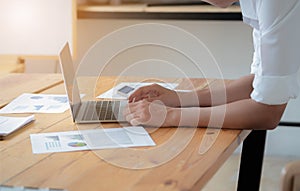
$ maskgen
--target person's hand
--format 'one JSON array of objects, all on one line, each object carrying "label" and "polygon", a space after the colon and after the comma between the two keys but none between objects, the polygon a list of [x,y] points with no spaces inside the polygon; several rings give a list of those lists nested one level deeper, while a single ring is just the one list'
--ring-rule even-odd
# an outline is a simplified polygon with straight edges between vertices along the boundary
[{"label": "person's hand", "polygon": [[149,102],[151,102],[155,100],[159,100],[165,104],[165,105],[175,107],[180,106],[180,103],[179,98],[176,92],[176,91],[165,88],[157,84],[153,84],[151,85],[142,87],[138,89],[133,93],[129,96],[128,101],[129,99],[129,103],[136,102],[137,102],[144,99],[148,101]]},{"label": "person's hand", "polygon": [[129,103],[125,110],[124,111],[124,116],[127,121],[132,125],[146,125],[159,127],[166,126],[172,126],[176,125],[176,121],[172,119],[172,108],[165,106],[161,101],[157,100],[153,101],[154,102],[149,102],[146,100],[141,100],[141,101]]}]

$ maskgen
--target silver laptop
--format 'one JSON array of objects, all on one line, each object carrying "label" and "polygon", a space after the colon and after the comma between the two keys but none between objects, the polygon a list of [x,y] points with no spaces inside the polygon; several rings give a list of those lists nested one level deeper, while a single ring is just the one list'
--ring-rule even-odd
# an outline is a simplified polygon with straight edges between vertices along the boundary
[{"label": "silver laptop", "polygon": [[68,97],[70,105],[72,115],[74,123],[86,123],[109,122],[114,122],[118,121],[121,122],[125,120],[122,114],[123,109],[126,104],[126,101],[98,101],[94,100],[88,101],[82,101],[80,97],[80,93],[75,75],[75,72],[69,46],[68,43],[66,43],[59,55],[60,64],[64,80],[65,87]]}]

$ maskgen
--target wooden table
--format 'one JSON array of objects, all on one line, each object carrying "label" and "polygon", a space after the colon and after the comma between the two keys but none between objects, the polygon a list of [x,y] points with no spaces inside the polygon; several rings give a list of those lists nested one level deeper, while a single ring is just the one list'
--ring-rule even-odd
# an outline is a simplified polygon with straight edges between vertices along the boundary
[{"label": "wooden table", "polygon": [[[61,114],[35,114],[36,121],[18,131],[0,142],[0,184],[37,187],[62,188],[72,191],[127,190],[179,190],[200,190],[249,134],[250,130],[221,130],[216,140],[209,150],[203,154],[199,153],[200,144],[204,137],[212,134],[206,132],[206,128],[157,128],[145,127],[158,146],[151,147],[89,151],[43,154],[32,154],[29,135],[33,133],[68,131],[84,128],[94,128],[100,124],[78,126],[73,123],[69,111]],[[48,93],[65,93],[60,75],[39,75],[24,74],[20,75],[8,75],[0,78],[1,90],[1,107],[16,97],[23,92]],[[115,77],[103,77],[98,81],[93,78],[83,78],[79,80],[80,89],[98,94],[112,87],[117,82]],[[196,87],[204,88],[209,84],[216,83],[216,80],[193,79],[192,84]],[[115,127],[121,127],[118,123],[101,124],[106,128]],[[185,80],[177,80],[183,87],[187,87]],[[126,78],[125,81],[133,81],[137,78]],[[87,97],[93,95],[93,93],[87,93]]]},{"label": "wooden table", "polygon": [[211,20],[234,21],[242,21],[242,16],[240,7],[236,5],[231,6],[227,8],[220,8],[210,5],[182,5],[170,6],[163,5],[159,6],[149,6],[146,4],[132,4],[110,5],[100,5],[88,3],[89,4],[79,5],[77,8],[77,15],[79,19],[151,19],[184,20]]}]

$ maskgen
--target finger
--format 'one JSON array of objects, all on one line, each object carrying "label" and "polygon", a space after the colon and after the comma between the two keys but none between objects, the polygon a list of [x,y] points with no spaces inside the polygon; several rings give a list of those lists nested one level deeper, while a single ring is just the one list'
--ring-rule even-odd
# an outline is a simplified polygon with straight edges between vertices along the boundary
[{"label": "finger", "polygon": [[154,97],[149,96],[146,100],[145,98],[146,101],[150,102],[161,101],[157,103],[161,103],[159,104],[164,103],[164,96],[160,95],[161,96],[152,96]]},{"label": "finger", "polygon": [[130,109],[128,105],[124,107],[123,111],[123,115],[124,117],[130,114],[130,112],[131,114]]},{"label": "finger", "polygon": [[149,97],[155,97],[159,96],[159,93],[155,90],[150,90],[147,95]]},{"label": "finger", "polygon": [[135,115],[133,114],[135,113],[132,113],[125,116],[126,121],[131,122],[129,121],[133,120]]},{"label": "finger", "polygon": [[144,92],[141,94],[135,97],[133,97],[130,103],[137,102],[142,100],[147,99],[151,97],[152,98],[154,98],[158,96],[158,93],[156,91],[150,90],[146,92]]},{"label": "finger", "polygon": [[140,98],[143,94],[144,88],[142,87],[136,90],[130,95],[128,99],[130,103],[131,102],[132,102],[140,100]]},{"label": "finger", "polygon": [[139,101],[143,99],[147,98],[148,94],[151,94],[156,95],[156,88],[158,87],[151,85],[147,85],[149,86],[144,86],[138,89],[131,94],[128,99],[130,101],[128,102]]},{"label": "finger", "polygon": [[158,97],[149,97],[146,99],[145,100],[149,102],[153,102],[153,101],[161,99],[160,98],[160,96],[156,96]]},{"label": "finger", "polygon": [[136,112],[136,108],[139,103],[138,102],[134,102],[132,103],[128,103],[124,108],[123,112],[123,116],[125,116],[134,112],[135,110]]},{"label": "finger", "polygon": [[132,125],[136,126],[137,125],[141,125],[142,123],[142,121],[137,116],[136,117],[134,113],[130,114],[126,116],[126,121],[127,121]]},{"label": "finger", "polygon": [[135,118],[131,120],[130,123],[130,124],[134,126],[141,125],[143,124],[142,121],[137,118]]},{"label": "finger", "polygon": [[142,99],[142,96],[141,95],[143,94],[137,93],[133,94],[131,94],[128,99],[129,104],[130,103],[133,103],[138,101]]}]

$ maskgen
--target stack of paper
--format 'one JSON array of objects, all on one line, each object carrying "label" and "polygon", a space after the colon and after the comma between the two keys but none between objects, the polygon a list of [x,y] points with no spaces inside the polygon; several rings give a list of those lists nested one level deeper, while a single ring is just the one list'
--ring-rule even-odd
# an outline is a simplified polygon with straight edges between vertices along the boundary
[{"label": "stack of paper", "polygon": [[34,120],[34,115],[30,115],[32,116],[24,117],[10,117],[0,116],[0,135],[1,137],[6,136],[10,134],[20,128],[32,121]]}]

